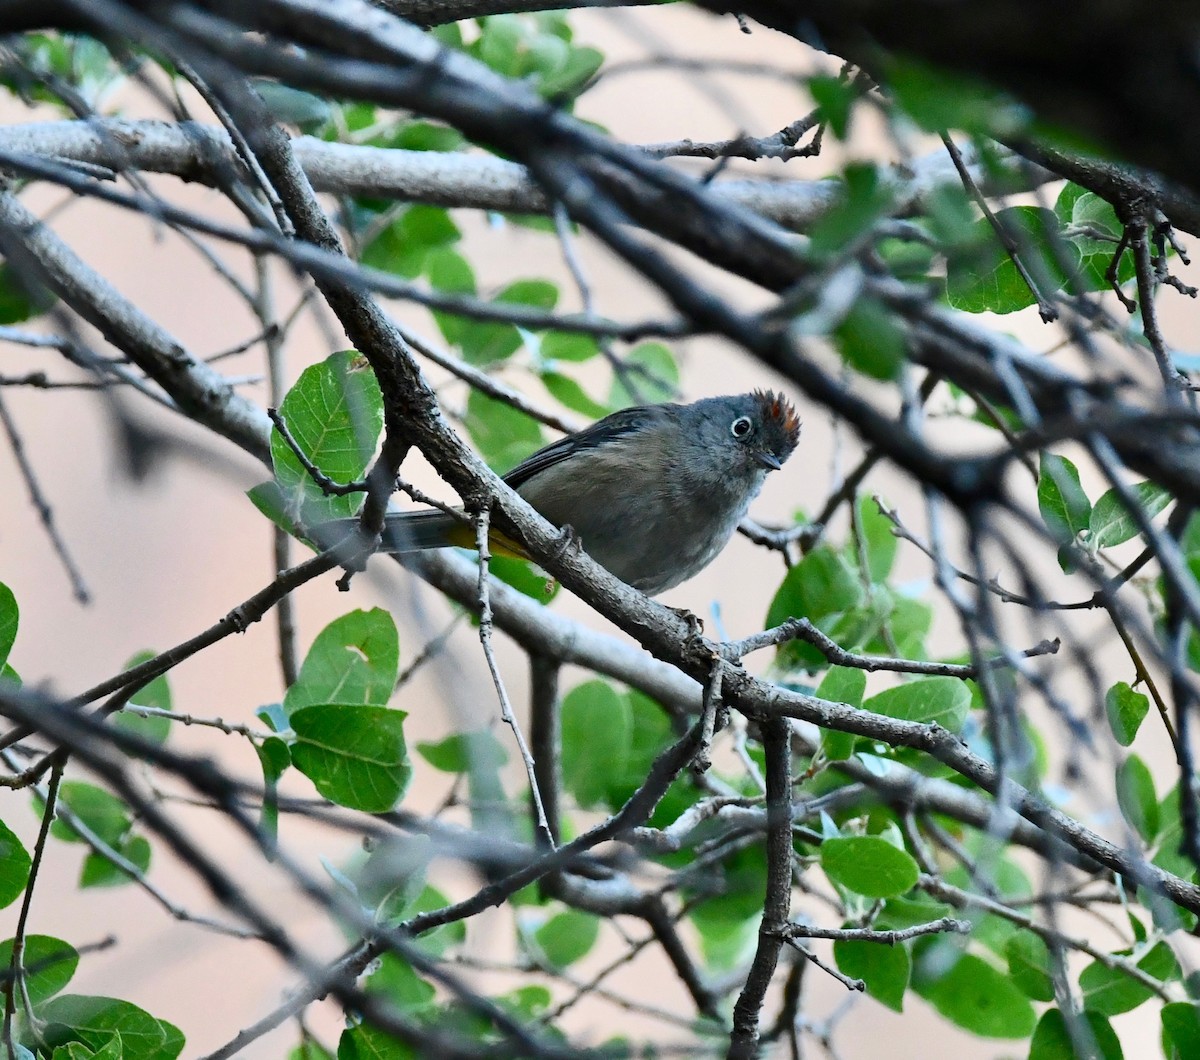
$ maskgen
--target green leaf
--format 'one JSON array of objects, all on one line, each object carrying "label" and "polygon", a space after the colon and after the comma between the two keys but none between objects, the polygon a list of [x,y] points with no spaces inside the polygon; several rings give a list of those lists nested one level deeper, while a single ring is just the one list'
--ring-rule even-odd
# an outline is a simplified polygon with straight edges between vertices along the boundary
[{"label": "green leaf", "polygon": [[843,173],[844,195],[830,211],[813,226],[810,232],[810,246],[812,254],[818,259],[844,253],[846,246],[863,237],[893,206],[893,190],[880,179],[876,166],[872,163],[852,162],[845,166]]},{"label": "green leaf", "polygon": [[833,344],[847,365],[867,376],[884,381],[892,381],[898,377],[907,353],[907,342],[905,334],[888,311],[875,298],[863,297],[857,300],[832,334]]},{"label": "green leaf", "polygon": [[[105,1060],[124,1060],[119,1035],[98,1052],[78,1042],[70,1042],[54,1050],[51,1055],[51,1060],[96,1060],[97,1056]],[[16,1060],[35,1060],[34,1054],[17,1042]]]},{"label": "green leaf", "polygon": [[635,405],[648,404],[674,400],[678,392],[680,376],[678,366],[669,348],[658,342],[644,342],[634,347],[623,360],[624,369],[614,376],[608,403],[614,409]]},{"label": "green leaf", "polygon": [[273,846],[278,840],[278,804],[277,793],[278,781],[291,763],[290,751],[286,742],[278,737],[270,736],[255,748],[263,772],[264,784],[264,797],[260,815],[259,827]]},{"label": "green leaf", "polygon": [[436,995],[435,987],[417,974],[410,964],[393,953],[385,952],[379,959],[376,968],[366,980],[365,987],[368,992],[382,995],[403,1014],[410,1015],[423,1012],[431,1008]]},{"label": "green leaf", "polygon": [[1190,1002],[1175,1002],[1164,1005],[1161,1011],[1161,1016],[1164,1044],[1164,1053],[1168,1060],[1187,1060],[1200,1056],[1200,1007]]},{"label": "green leaf", "polygon": [[[964,247],[954,249],[947,258],[947,297],[953,308],[972,313],[990,312],[1006,314],[1034,305],[1037,298],[1003,246],[989,218],[980,218],[973,227],[969,243]],[[1048,297],[1061,288],[1078,269],[1079,251],[1073,244],[1061,237],[1061,226],[1053,211],[1041,207],[1020,206],[999,210],[994,216],[1016,246],[1019,259],[1044,296]]]},{"label": "green leaf", "polygon": [[520,52],[525,34],[524,24],[516,15],[506,13],[483,18],[480,23],[481,31],[479,38],[471,46],[470,50],[477,58],[498,73],[513,78],[520,77],[523,72],[520,67]]},{"label": "green leaf", "polygon": [[1085,1054],[1077,1051],[1061,1010],[1052,1007],[1042,1015],[1033,1034],[1030,1045],[1029,1060],[1122,1060],[1123,1054],[1118,1037],[1105,1017],[1099,1013],[1088,1011],[1081,1014],[1092,1040],[1092,1046]]},{"label": "green leaf", "polygon": [[[816,697],[830,701],[844,703],[860,708],[866,685],[866,675],[863,670],[834,666],[828,670],[815,692]],[[833,730],[823,730],[821,748],[827,759],[831,761],[841,761],[850,757],[858,737],[854,734]]]},{"label": "green leaf", "polygon": [[857,836],[853,837],[828,839],[823,842],[820,849],[821,867],[832,881],[856,893],[875,898],[887,898],[905,893],[916,884],[920,871],[915,859],[886,840],[877,836]]},{"label": "green leaf", "polygon": [[465,425],[475,446],[488,465],[501,472],[509,470],[544,445],[542,428],[537,421],[506,403],[490,397],[473,389],[468,398]]},{"label": "green leaf", "polygon": [[438,742],[422,742],[417,745],[417,750],[426,761],[437,770],[454,774],[465,773],[478,767],[498,768],[506,764],[508,756],[493,734],[486,729],[470,732],[453,734]]},{"label": "green leaf", "polygon": [[602,804],[613,805],[614,780],[625,777],[633,736],[633,710],[630,698],[605,681],[593,680],[579,685],[566,694],[561,707],[563,784],[585,810]]},{"label": "green leaf", "polygon": [[326,122],[332,114],[331,104],[323,97],[274,81],[262,78],[253,78],[252,86],[273,116],[281,122],[296,125],[306,130]]},{"label": "green leaf", "polygon": [[1011,1039],[1028,1037],[1035,1027],[1035,1012],[1029,1001],[1010,979],[985,960],[972,954],[963,954],[949,970],[931,983],[922,983],[917,991],[943,1015],[953,1023],[981,1037]]},{"label": "green leaf", "polygon": [[468,781],[468,795],[475,827],[486,831],[503,825],[497,822],[503,816],[506,799],[500,771],[507,761],[507,753],[492,733],[486,729],[452,735],[437,743],[425,742],[418,745],[418,751],[434,768],[448,772],[467,775]]},{"label": "green leaf", "polygon": [[1128,747],[1132,742],[1149,709],[1149,700],[1146,695],[1135,691],[1127,682],[1120,681],[1109,688],[1106,694],[1105,701],[1106,712],[1111,729],[1117,742],[1122,746]]},{"label": "green leaf", "polygon": [[[464,921],[452,921],[422,935],[418,938],[412,940],[412,944],[425,953],[440,959],[452,948],[466,941],[466,927]],[[431,885],[427,885],[407,911],[408,916],[412,916],[444,908],[450,903],[445,895]]]},{"label": "green leaf", "polygon": [[[560,588],[559,583],[531,561],[511,556],[496,554],[489,561],[489,572],[494,577],[541,604],[548,604],[557,596]],[[471,620],[477,624],[477,618],[473,615]]]},{"label": "green leaf", "polygon": [[[609,805],[614,809],[619,808],[644,784],[654,759],[675,739],[669,715],[659,703],[637,689],[629,689],[626,693],[631,708],[632,726],[627,758],[623,775],[614,770],[610,780]],[[699,797],[696,789],[685,780],[676,779],[652,815],[648,824],[654,827],[663,827],[674,820]],[[726,861],[727,870],[732,862]]]},{"label": "green leaf", "polygon": [[1037,491],[1039,510],[1047,528],[1060,545],[1074,541],[1079,532],[1089,528],[1093,508],[1082,487],[1078,470],[1069,459],[1044,451],[1040,457],[1038,486]]},{"label": "green leaf", "polygon": [[[1079,983],[1085,1008],[1109,1016],[1118,1015],[1136,1008],[1155,996],[1151,989],[1118,970],[1094,961],[1080,972]],[[1176,977],[1180,972],[1173,953],[1167,942],[1159,942],[1141,959],[1137,961],[1137,967],[1156,979],[1165,980]]]},{"label": "green leaf", "polygon": [[868,994],[895,1012],[903,1012],[903,998],[908,985],[911,972],[911,957],[903,944],[891,946],[882,943],[856,940],[836,940],[832,949],[838,968],[846,975],[864,980]]},{"label": "green leaf", "polygon": [[890,608],[885,624],[891,635],[892,645],[883,636],[881,631],[867,642],[865,649],[867,653],[890,654],[895,651],[904,658],[926,658],[925,639],[932,627],[933,609],[929,604],[921,600],[894,592],[888,589],[888,600]]},{"label": "green leaf", "polygon": [[594,945],[599,935],[600,920],[596,915],[571,909],[557,914],[549,919],[533,933],[532,941],[548,965],[557,970],[565,968],[586,955]]},{"label": "green leaf", "polygon": [[553,997],[548,988],[541,985],[529,985],[515,989],[505,994],[497,995],[495,999],[498,1005],[513,1016],[525,1022],[530,1022],[536,1019],[550,1007]]},{"label": "green leaf", "polygon": [[[766,620],[767,629],[779,625],[791,617],[806,617],[832,637],[835,620],[863,604],[865,594],[861,581],[844,556],[827,546],[817,546],[788,571],[769,608]],[[776,660],[781,666],[816,670],[824,664],[825,658],[817,648],[802,642],[790,642],[779,647]],[[844,637],[838,641],[843,647],[855,647],[855,638]]]},{"label": "green leaf", "polygon": [[[477,321],[468,321],[463,326],[456,340],[468,362],[477,365],[487,365],[506,359],[522,347],[523,341],[520,330],[512,324]],[[552,310],[557,303],[558,289],[554,284],[546,280],[526,279],[516,281],[503,289],[494,299],[495,303],[523,305],[547,311]]]},{"label": "green leaf", "polygon": [[[114,865],[106,858],[95,852],[91,852],[84,858],[79,881],[80,888],[117,886],[133,882],[133,878],[123,870]],[[125,837],[115,848],[116,852],[138,869],[143,874],[148,870],[151,859],[151,847],[147,839],[136,834]]]},{"label": "green leaf", "polygon": [[931,273],[936,255],[932,247],[922,243],[915,243],[900,239],[884,238],[877,243],[876,250],[885,267],[894,276],[900,279],[927,284],[934,282]]},{"label": "green leaf", "polygon": [[[879,503],[873,498],[865,495],[859,498],[857,504],[858,521],[863,539],[861,545],[865,554],[865,563],[859,562],[873,583],[885,582],[892,569],[899,544],[898,539],[893,532],[893,523],[881,512]],[[859,553],[860,543],[856,534],[851,539],[852,554],[857,557]]]},{"label": "green leaf", "polygon": [[[1109,489],[1098,499],[1090,514],[1088,545],[1097,549],[1111,547],[1132,539],[1140,533],[1137,523],[1115,489]],[[1172,502],[1173,498],[1170,493],[1155,483],[1146,481],[1131,485],[1129,489],[1146,519],[1152,519]]]},{"label": "green leaf", "polygon": [[[336,483],[346,483],[360,479],[375,451],[383,420],[382,396],[372,371],[357,351],[341,351],[305,369],[283,399],[279,411],[293,439],[313,464]],[[276,428],[271,429],[271,449],[276,481],[284,494],[289,512],[299,513],[309,525],[355,514],[362,496],[326,497]]]},{"label": "green leaf", "polygon": [[180,1054],[185,1043],[183,1035],[172,1024],[155,1018],[138,1006],[120,999],[79,995],[62,995],[50,1001],[39,1015],[47,1024],[44,1033],[48,1044],[56,1047],[70,1041],[81,1042],[95,1050],[101,1050],[119,1037],[125,1057],[135,1057],[139,1060],[172,1060]]},{"label": "green leaf", "polygon": [[1054,1000],[1053,983],[1050,974],[1050,961],[1048,947],[1042,938],[1030,931],[1022,930],[1010,936],[1005,945],[1005,953],[1008,963],[1009,975],[1013,983],[1028,997],[1034,1000],[1046,1002]]},{"label": "green leaf", "polygon": [[291,749],[293,764],[312,781],[322,795],[338,805],[373,813],[389,811],[406,789],[411,777],[411,765],[408,759],[403,730],[404,712],[383,707],[340,704],[306,706],[292,714],[291,721],[296,740]]},{"label": "green leaf", "polygon": [[548,361],[582,362],[598,355],[600,351],[598,343],[593,336],[577,333],[550,331],[542,335],[539,352],[542,359]]},{"label": "green leaf", "polygon": [[[144,717],[134,713],[122,712],[116,715],[112,723],[123,730],[134,734],[156,745],[162,745],[167,739],[171,730],[171,719],[159,717]],[[130,705],[155,708],[168,711],[172,710],[172,699],[167,676],[164,672],[133,694],[129,701]],[[126,664],[124,670],[131,670],[154,657],[154,653],[147,651],[134,655]]]},{"label": "green leaf", "polygon": [[287,1060],[334,1060],[334,1057],[317,1042],[312,1039],[305,1039],[288,1054]]},{"label": "green leaf", "polygon": [[422,204],[414,204],[407,207],[398,217],[376,234],[362,250],[361,264],[412,279],[421,273],[430,250],[452,244],[462,237],[446,209]]},{"label": "green leaf", "polygon": [[719,894],[695,907],[690,918],[700,934],[704,958],[715,967],[727,968],[743,960],[757,935],[763,900],[767,887],[767,873],[765,853],[762,845],[738,851],[723,861],[724,893]]},{"label": "green leaf", "polygon": [[567,408],[593,418],[601,418],[609,413],[608,407],[592,399],[575,379],[562,373],[551,371],[542,371],[540,375],[541,381],[553,398]]},{"label": "green leaf", "polygon": [[390,926],[400,923],[408,916],[413,904],[425,889],[430,861],[433,855],[433,844],[428,836],[416,835],[407,837],[402,841],[383,841],[372,850],[365,861],[357,869],[353,882],[358,898],[366,908],[373,908],[376,921]]},{"label": "green leaf", "polygon": [[296,681],[286,692],[283,706],[288,715],[306,706],[332,703],[383,706],[390,700],[398,677],[400,652],[397,628],[391,615],[380,607],[368,610],[355,610],[330,622],[317,636],[307,654]]},{"label": "green leaf", "polygon": [[[26,970],[25,990],[33,1004],[38,1005],[61,991],[72,978],[78,965],[79,956],[76,950],[67,942],[49,936],[35,934],[26,936],[23,959],[23,964]],[[0,944],[0,968],[7,970],[11,964],[14,939],[8,939]]]},{"label": "green leaf", "polygon": [[[1071,182],[1066,182],[1053,208],[1064,227],[1064,236],[1074,244],[1080,253],[1080,288],[1085,291],[1102,291],[1111,289],[1107,274],[1124,227],[1118,219],[1112,205],[1099,196]],[[1117,272],[1118,282],[1122,284],[1134,278],[1136,271],[1133,253],[1127,249],[1123,253]],[[1099,238],[1089,232],[1105,233],[1109,238]]]},{"label": "green leaf", "polygon": [[1028,123],[1027,111],[1010,97],[981,79],[933,66],[905,56],[892,58],[889,64],[888,84],[901,108],[927,132],[941,132],[951,128],[995,137],[1016,132]]},{"label": "green leaf", "polygon": [[881,692],[865,701],[864,708],[897,719],[926,724],[936,723],[952,732],[959,732],[965,722],[970,704],[970,691],[966,683],[957,678],[945,676],[936,676],[912,681]]},{"label": "green leaf", "polygon": [[[104,842],[111,846],[118,846],[128,831],[131,823],[129,813],[124,803],[114,795],[94,785],[77,781],[66,781],[61,784],[58,799],[59,805],[66,807],[89,829]],[[82,842],[81,836],[60,817],[51,824],[51,833],[55,838],[69,842]]]},{"label": "green leaf", "polygon": [[586,47],[571,48],[565,62],[551,75],[545,76],[538,87],[539,93],[546,98],[574,97],[583,89],[600,68],[604,59],[603,53],[594,48]]},{"label": "green leaf", "polygon": [[419,1060],[420,1054],[416,1048],[367,1023],[345,1029],[339,1039],[337,1055],[338,1060]]},{"label": "green leaf", "polygon": [[853,107],[859,96],[859,90],[846,79],[823,75],[808,78],[807,85],[814,102],[821,109],[821,120],[827,123],[830,131],[838,140],[846,140],[853,112]]},{"label": "green leaf", "polygon": [[15,597],[10,588],[0,581],[0,670],[6,663],[10,652],[15,640],[19,622],[19,608]]},{"label": "green leaf", "polygon": [[861,708],[867,680],[865,671],[851,667],[832,666],[826,673],[815,693],[818,698],[850,705]]},{"label": "green leaf", "polygon": [[[474,273],[469,263],[455,250],[443,247],[432,250],[426,255],[424,270],[431,286],[435,291],[449,295],[475,295],[477,290]],[[465,318],[440,310],[433,310],[433,315],[446,341],[456,345],[468,323]]]},{"label": "green leaf", "polygon": [[7,263],[0,266],[0,325],[13,325],[44,314],[55,305],[58,297],[34,280],[25,272],[18,271]]},{"label": "green leaf", "polygon": [[434,122],[421,120],[403,122],[390,136],[387,143],[382,143],[378,145],[404,150],[443,152],[451,152],[459,150],[465,143],[464,137],[456,129]]},{"label": "green leaf", "polygon": [[930,922],[954,914],[954,909],[923,894],[917,894],[911,897],[898,897],[887,900],[879,915],[876,924],[880,929],[899,930]]}]

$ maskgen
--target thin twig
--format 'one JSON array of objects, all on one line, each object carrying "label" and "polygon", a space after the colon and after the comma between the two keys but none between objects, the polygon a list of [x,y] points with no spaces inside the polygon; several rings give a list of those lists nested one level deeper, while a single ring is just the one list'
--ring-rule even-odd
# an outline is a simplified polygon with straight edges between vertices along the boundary
[{"label": "thin twig", "polygon": [[492,613],[489,588],[489,514],[487,508],[481,508],[475,516],[476,545],[479,556],[478,598],[479,610],[479,637],[486,661],[499,701],[502,719],[512,731],[525,767],[530,786],[535,819],[535,828],[540,840],[552,850],[558,845],[548,822],[538,782],[537,768],[518,721],[515,716],[492,647]]},{"label": "thin twig", "polygon": [[[3,1023],[3,1038],[9,1056],[18,1056],[14,1035],[13,1020],[16,1009],[16,996],[20,993],[24,1007],[31,1012],[25,981],[24,952],[29,915],[51,825],[55,816],[55,807],[66,761],[65,756],[57,756],[46,791],[41,822],[32,857],[13,940],[9,966],[10,979],[4,984],[5,1001]],[[37,1027],[31,1018],[30,1027]]]},{"label": "thin twig", "polygon": [[45,497],[33,468],[25,451],[23,440],[0,392],[0,424],[4,429],[31,501],[55,553],[59,558],[69,578],[75,599],[82,604],[90,603],[90,592],[57,527],[53,511]]},{"label": "thin twig", "polygon": [[912,938],[939,933],[969,934],[973,928],[970,922],[949,917],[944,917],[936,920],[902,929],[892,930],[881,930],[865,928],[845,928],[841,929],[825,928],[809,924],[789,923],[783,931],[785,939],[812,938],[847,941],[868,941],[892,946]]},{"label": "thin twig", "polygon": [[[740,641],[722,644],[722,653],[726,659],[737,660],[754,651],[799,639],[817,648],[831,664],[861,669],[869,672],[884,671],[974,679],[978,677],[980,667],[970,664],[942,663],[882,656],[866,656],[845,650],[806,618],[792,618],[778,626]],[[1027,658],[1056,654],[1061,644],[1059,638],[1043,641],[1023,651],[1020,656]],[[988,668],[1002,668],[1013,664],[1003,656],[987,659]]]},{"label": "thin twig", "polygon": [[946,133],[941,133],[941,139],[966,190],[984,214],[1021,278],[1035,298],[1042,320],[1048,324],[1059,317],[1058,311],[1042,292],[1039,284],[1034,278],[1022,259],[1023,248],[1019,246],[1013,236],[995,214],[973,178],[958,148]]},{"label": "thin twig", "polygon": [[272,407],[267,409],[267,414],[285,442],[305,471],[319,488],[328,496],[345,496],[357,493],[366,493],[369,487],[366,479],[352,481],[347,483],[337,483],[317,467],[311,460],[291,433],[282,415],[277,408]]}]

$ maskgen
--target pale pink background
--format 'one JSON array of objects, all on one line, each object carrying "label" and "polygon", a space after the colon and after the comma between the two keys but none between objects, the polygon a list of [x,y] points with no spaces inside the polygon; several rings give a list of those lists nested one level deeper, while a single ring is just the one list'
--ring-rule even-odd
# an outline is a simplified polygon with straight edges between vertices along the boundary
[{"label": "pale pink background", "polygon": [[[125,407],[179,436],[184,445],[141,484],[130,481],[114,454],[112,423],[101,402],[84,392],[5,392],[59,524],[95,595],[92,607],[78,607],[29,505],[6,445],[0,452],[0,578],[13,588],[23,612],[12,662],[28,683],[67,695],[109,676],[137,651],[167,647],[197,633],[265,584],[272,575],[268,528],[242,495],[265,471],[232,447],[130,396]],[[82,848],[52,841],[34,904],[31,929],[83,944],[113,932],[121,945],[84,960],[72,989],[125,996],[185,1030],[188,1057],[213,1049],[275,1005],[296,980],[262,944],[234,942],[171,919],[134,886],[77,894],[74,885]],[[213,281],[208,266],[176,238],[116,209],[85,202],[54,218],[54,228],[110,280],[198,356],[214,353],[243,340],[255,327],[242,306]],[[677,72],[665,71],[612,79],[589,95],[579,111],[631,143],[771,134],[810,109],[800,90],[769,80],[716,75],[684,87]],[[807,73],[815,59],[794,41],[759,27],[748,37],[735,24],[675,7],[573,16],[579,42],[598,45],[612,60],[661,50],[770,63]],[[176,710],[254,725],[253,709],[282,695],[271,618],[171,672]],[[902,1017],[866,998],[841,1025],[836,1039],[842,1056],[917,1060],[1024,1055],[1018,1043],[983,1042],[955,1030],[912,997]],[[326,576],[296,594],[302,648],[331,617],[355,607],[390,606],[401,627],[403,657],[410,660],[445,619],[447,607],[382,560],[345,595]],[[426,669],[397,701],[407,711],[410,744],[483,723],[496,714],[495,698],[469,627],[456,633],[446,666]],[[716,604],[729,637],[759,630],[783,568],[777,559],[738,537],[710,569],[665,599],[709,617]],[[341,944],[318,914],[216,824],[211,813],[176,807],[174,811],[271,911],[319,954],[333,955]],[[854,446],[837,456],[826,416],[799,399],[806,429],[800,453],[769,482],[753,513],[769,521],[821,503],[835,460],[852,467]],[[561,281],[566,301],[574,292],[553,241],[515,226],[498,231],[466,218],[468,252],[486,288],[518,276],[547,276]],[[688,398],[780,382],[719,341],[699,340],[679,344]],[[583,255],[602,311],[629,319],[661,306],[606,253],[587,243]],[[601,1004],[574,1009],[565,1026],[600,1039],[617,1032],[678,1040],[678,1032]],[[687,1012],[687,1001],[673,973],[655,958],[638,960],[614,984],[645,1000]],[[250,779],[258,766],[246,742],[201,728],[175,735],[175,746],[213,756]],[[319,854],[341,864],[357,850],[353,836],[321,834],[288,821],[283,835],[309,868],[320,874]],[[188,909],[212,912],[207,894],[157,846],[151,877]],[[483,958],[510,952],[507,915],[491,913],[471,923],[471,950]],[[307,316],[287,348],[289,377],[332,351]],[[843,1001],[845,990],[814,968],[806,976],[806,1011],[819,1021]],[[1128,1056],[1149,1055],[1157,1049],[1157,1016],[1138,1014],[1118,1020]],[[154,185],[175,202],[235,219],[217,192],[157,179]],[[0,348],[0,374],[44,368],[60,379],[69,374],[53,354]],[[32,845],[36,827],[26,794],[0,794],[0,815]],[[815,178],[831,171],[840,153],[831,145],[826,158],[755,166],[756,172]],[[409,803],[431,807],[446,795],[448,780],[419,766]],[[918,499],[885,467],[872,483],[920,524]],[[499,638],[501,665],[515,701],[523,704],[526,687],[521,655]],[[292,1024],[246,1050],[247,1057],[280,1057],[297,1039]],[[310,1023],[327,1044],[336,1044],[340,1016],[333,1006],[317,1006]],[[614,631],[577,601],[563,596],[553,608],[607,632]],[[1005,318],[1039,349],[1052,344],[1037,321]],[[763,293],[723,277],[719,282],[746,306],[766,304]],[[436,882],[457,896],[470,893],[477,883],[442,870]],[[257,350],[224,365],[231,374],[258,373],[262,362]],[[948,651],[959,649],[952,622],[939,616],[935,642]],[[928,565],[908,551],[900,561],[906,578],[927,579]],[[289,312],[295,295],[287,275],[277,269],[280,313]],[[393,307],[427,335],[436,332],[423,310]],[[26,199],[43,209],[60,202],[59,193],[38,187]],[[142,100],[122,96],[128,115],[155,114]],[[605,962],[606,945],[575,971],[582,977]],[[16,906],[0,912],[0,937],[12,935]],[[444,392],[452,408],[465,394],[456,384]],[[247,260],[231,251],[228,259],[249,278]],[[5,120],[30,121],[29,113],[9,108]],[[608,384],[597,366],[591,385],[598,392]],[[265,405],[265,386],[245,390]],[[1098,943],[1113,940],[1088,924]]]}]

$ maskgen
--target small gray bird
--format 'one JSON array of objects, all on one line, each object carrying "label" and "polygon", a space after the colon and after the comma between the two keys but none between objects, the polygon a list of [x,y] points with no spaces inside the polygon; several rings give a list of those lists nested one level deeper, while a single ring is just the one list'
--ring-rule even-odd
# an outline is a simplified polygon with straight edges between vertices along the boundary
[{"label": "small gray bird", "polygon": [[[704,399],[691,404],[660,404],[623,409],[542,449],[503,476],[505,481],[553,525],[572,528],[587,553],[615,576],[653,596],[686,581],[713,560],[729,540],[770,471],[779,469],[797,446],[801,423],[788,401],[770,390]],[[385,552],[410,552],[453,545],[474,546],[470,527],[444,512],[431,509],[387,514],[380,547]],[[357,521],[349,518],[318,527],[322,541],[353,529]],[[499,550],[513,551],[514,542],[498,541]]]}]

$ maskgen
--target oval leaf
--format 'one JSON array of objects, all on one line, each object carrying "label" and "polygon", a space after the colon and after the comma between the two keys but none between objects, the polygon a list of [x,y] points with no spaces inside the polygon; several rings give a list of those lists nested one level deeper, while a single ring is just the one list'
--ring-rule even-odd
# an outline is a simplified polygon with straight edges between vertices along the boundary
[{"label": "oval leaf", "polygon": [[[44,935],[28,935],[25,939],[23,963],[26,970],[24,988],[33,1004],[39,1004],[62,990],[72,978],[77,968],[79,957],[74,947],[62,940]],[[8,969],[12,959],[13,939],[0,943],[0,968]]]},{"label": "oval leaf", "polygon": [[103,1049],[116,1039],[120,1042],[124,1056],[147,1060],[172,1060],[180,1054],[185,1043],[182,1033],[170,1023],[155,1018],[137,1006],[122,1000],[107,997],[76,995],[63,995],[50,1001],[40,1014],[46,1023],[45,1038],[53,1047],[73,1041],[81,1042],[95,1050]]},{"label": "oval leaf", "polygon": [[[1061,1011],[1055,1008],[1045,1012],[1039,1021],[1030,1044],[1029,1060],[1074,1060],[1082,1054],[1076,1049]],[[1081,1015],[1086,1022],[1094,1047],[1085,1054],[1093,1060],[1122,1060],[1123,1052],[1118,1038],[1107,1019],[1099,1013],[1088,1011]]]},{"label": "oval leaf", "polygon": [[588,953],[598,938],[600,921],[595,915],[575,910],[568,910],[551,917],[534,932],[532,941],[550,966],[556,969],[561,969],[580,959]]},{"label": "oval leaf", "polygon": [[306,656],[297,680],[287,691],[283,706],[289,714],[305,706],[333,703],[384,706],[391,697],[399,672],[399,648],[397,627],[390,614],[382,609],[375,608],[368,611],[356,610],[332,621],[318,635]]},{"label": "oval leaf", "polygon": [[875,898],[887,898],[903,894],[915,885],[920,874],[917,862],[907,852],[876,836],[852,837],[828,839],[821,846],[821,866],[832,881],[856,893]]},{"label": "oval leaf", "polygon": [[[336,483],[347,483],[360,479],[376,449],[383,422],[382,396],[373,372],[356,350],[335,353],[321,363],[307,367],[282,401],[279,410],[289,432],[308,460]],[[271,450],[276,482],[285,496],[288,510],[310,525],[353,514],[361,504],[361,496],[327,497],[276,428],[271,429]]]},{"label": "oval leaf", "polygon": [[921,988],[920,993],[945,1017],[959,1026],[981,1037],[1012,1039],[1027,1037],[1034,1029],[1035,1013],[1031,1003],[1009,978],[983,959],[972,954],[964,954],[949,971],[934,982]]},{"label": "oval leaf", "polygon": [[1164,1048],[1169,1060],[1186,1060],[1191,1057],[1200,1056],[1200,1008],[1189,1002],[1176,1002],[1164,1005],[1161,1013],[1164,1041],[1164,1045],[1173,1049],[1173,1054]]},{"label": "oval leaf", "polygon": [[1147,696],[1135,691],[1127,682],[1117,682],[1106,692],[1105,703],[1106,711],[1110,726],[1116,740],[1122,746],[1130,746],[1149,709],[1149,700]]},{"label": "oval leaf", "polygon": [[[1010,313],[1034,305],[1037,297],[998,238],[991,219],[981,217],[974,225],[967,245],[950,254],[947,261],[947,297],[955,308],[972,313],[989,311],[1001,314]],[[1078,248],[1061,237],[1061,223],[1051,210],[1030,206],[1019,206],[997,211],[993,217],[1016,245],[1019,259],[1044,295],[1054,294],[1077,271],[1080,254]]]},{"label": "oval leaf", "polygon": [[403,732],[404,712],[382,707],[335,704],[307,706],[293,714],[291,720],[296,741],[291,750],[293,764],[312,781],[321,794],[336,804],[368,812],[384,812],[392,808],[406,789],[412,774]]},{"label": "oval leaf", "polygon": [[[1110,489],[1098,499],[1089,517],[1089,545],[1097,549],[1115,546],[1131,539],[1141,532],[1133,515],[1115,489]],[[1139,508],[1147,519],[1152,519],[1170,504],[1173,498],[1170,493],[1155,483],[1146,481],[1129,486]]]},{"label": "oval leaf", "polygon": [[614,795],[614,781],[625,776],[633,737],[633,713],[630,698],[603,680],[592,680],[584,683],[571,690],[564,699],[561,707],[563,784],[583,808],[590,808],[603,803],[609,804],[621,794]]},{"label": "oval leaf", "polygon": [[10,904],[25,890],[31,867],[31,860],[30,856],[18,838],[4,823],[0,821],[0,909]]},{"label": "oval leaf", "polygon": [[962,680],[952,677],[933,677],[906,683],[873,696],[864,703],[864,709],[902,720],[923,723],[936,723],[952,732],[960,731],[966,719],[971,699],[969,687]]},{"label": "oval leaf", "polygon": [[896,1012],[903,1012],[903,1000],[911,973],[911,958],[905,945],[890,946],[876,942],[856,940],[839,940],[834,943],[833,951],[838,968],[846,975],[863,980],[868,994]]},{"label": "oval leaf", "polygon": [[0,669],[2,669],[7,660],[15,639],[19,620],[19,608],[14,595],[8,586],[0,581]]},{"label": "oval leaf", "polygon": [[[1118,969],[1108,967],[1094,960],[1080,973],[1079,984],[1085,1007],[1108,1017],[1130,1011],[1154,997],[1152,990]],[[1171,947],[1165,942],[1159,942],[1137,963],[1137,967],[1160,981],[1175,977],[1179,971]]]},{"label": "oval leaf", "polygon": [[1037,491],[1039,510],[1046,526],[1059,544],[1071,543],[1080,531],[1089,528],[1092,511],[1090,502],[1082,487],[1078,469],[1069,459],[1044,451],[1040,456],[1039,477]]},{"label": "oval leaf", "polygon": [[1054,1000],[1054,991],[1050,973],[1050,963],[1048,947],[1042,938],[1030,931],[1022,930],[1012,935],[1005,944],[1005,955],[1008,962],[1009,974],[1014,984],[1028,997],[1034,1000],[1046,1002]]}]

